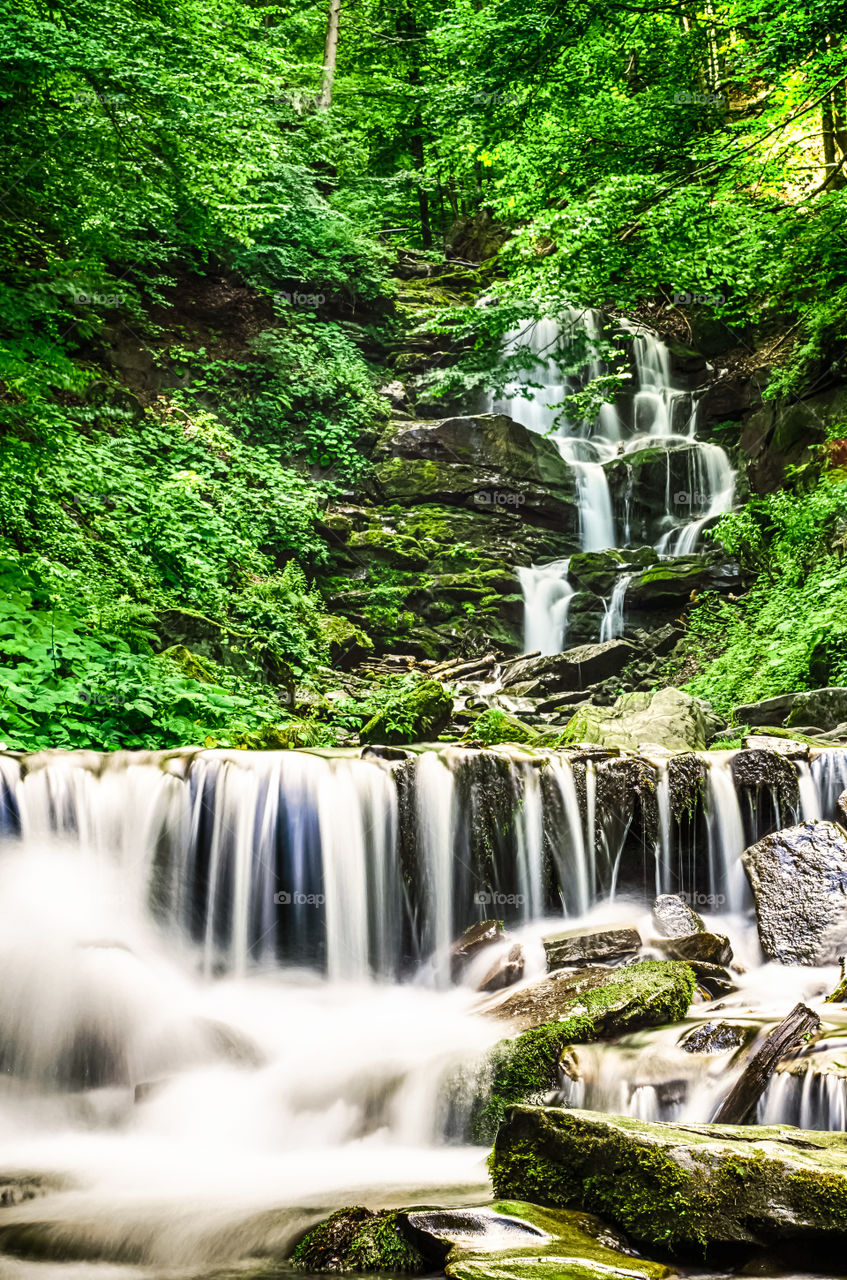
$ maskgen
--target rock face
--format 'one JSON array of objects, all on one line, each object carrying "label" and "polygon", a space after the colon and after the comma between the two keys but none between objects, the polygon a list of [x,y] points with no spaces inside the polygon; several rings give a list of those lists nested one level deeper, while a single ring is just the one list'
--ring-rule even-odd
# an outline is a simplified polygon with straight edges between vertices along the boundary
[{"label": "rock face", "polygon": [[667,938],[679,938],[705,930],[704,922],[681,895],[664,894],[657,897],[652,908],[652,921],[658,933]]},{"label": "rock face", "polygon": [[847,951],[847,837],[838,825],[830,822],[809,822],[769,835],[746,851],[741,858],[755,898],[760,941],[766,956],[785,964],[823,965],[833,963]]},{"label": "rock face", "polygon": [[443,1249],[445,1274],[455,1280],[548,1280],[566,1275],[577,1280],[660,1280],[669,1273],[665,1266],[634,1257],[608,1227],[594,1216],[570,1211],[544,1209],[517,1201],[503,1201],[479,1208],[414,1211],[402,1216],[413,1239],[420,1239],[424,1250]]},{"label": "rock face", "polygon": [[638,692],[621,695],[611,707],[582,706],[566,727],[567,740],[635,750],[643,744],[657,745],[670,750],[703,750],[710,736],[723,724],[708,704],[675,688],[668,688],[653,692]]},{"label": "rock face", "polygon": [[636,955],[641,945],[641,937],[635,928],[616,928],[597,931],[577,929],[543,937],[543,942],[548,970],[606,962]]},{"label": "rock face", "polygon": [[712,1247],[801,1241],[842,1246],[847,1233],[847,1137],[843,1134],[749,1126],[657,1124],[587,1112],[516,1106],[499,1131],[490,1164],[496,1196],[525,1196],[540,1204],[596,1211],[624,1230],[636,1243],[701,1258]]},{"label": "rock face", "polygon": [[638,651],[629,641],[618,639],[602,643],[585,645],[546,657],[532,658],[510,664],[502,686],[507,689],[519,687],[534,696],[549,696],[558,693],[578,691],[617,674],[634,659]]},{"label": "rock face", "polygon": [[558,1067],[564,1049],[571,1044],[621,1035],[641,1028],[675,1022],[686,1015],[694,989],[694,974],[688,965],[670,961],[645,961],[614,970],[589,970],[584,981],[570,974],[552,974],[540,984],[533,1013],[527,1010],[527,992],[517,992],[499,1007],[500,1014],[511,1008],[517,1015],[553,1018],[522,1032],[516,1039],[500,1041],[490,1053],[484,1090],[472,1119],[473,1136],[480,1142],[491,1141],[508,1106],[525,1101],[540,1101],[558,1085]]},{"label": "rock face", "polygon": [[484,993],[492,993],[513,985],[522,978],[525,965],[525,957],[523,949],[517,942],[492,965],[478,985],[477,990]]},{"label": "rock face", "polygon": [[572,531],[576,544],[579,526],[574,473],[552,442],[503,415],[487,414],[438,420],[393,423],[378,445],[376,479],[386,501],[399,503],[444,502],[481,508],[503,506],[519,509],[525,519],[555,524],[558,529]]}]

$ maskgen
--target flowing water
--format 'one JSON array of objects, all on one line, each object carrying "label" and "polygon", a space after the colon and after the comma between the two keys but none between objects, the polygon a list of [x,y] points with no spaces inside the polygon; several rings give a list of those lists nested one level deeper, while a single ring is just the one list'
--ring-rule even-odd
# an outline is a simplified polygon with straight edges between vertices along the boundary
[{"label": "flowing water", "polygon": [[[490,407],[515,419],[535,432],[549,435],[574,473],[581,551],[592,551],[653,545],[660,556],[683,556],[695,551],[707,526],[733,506],[736,476],[724,450],[715,444],[698,440],[698,395],[674,378],[669,350],[651,331],[624,321],[616,322],[630,345],[631,389],[624,389],[613,404],[604,404],[593,421],[569,421],[562,411],[562,401],[592,379],[610,372],[598,352],[606,324],[600,312],[573,310],[561,325],[551,319],[529,322],[506,336],[504,355],[525,354],[526,367]],[[525,650],[553,654],[567,647],[567,607],[559,590],[551,591],[551,575],[561,584],[560,562],[519,569],[525,605]],[[634,532],[632,517],[632,466],[626,461],[647,448],[664,454],[664,484],[653,496],[656,515]],[[624,633],[627,580],[618,578],[612,598],[606,602],[599,639],[606,640]],[[610,469],[622,463],[629,469],[623,509],[616,513],[609,481]],[[579,377],[562,374],[576,343],[588,353],[587,365]]]},{"label": "flowing water", "polygon": [[[708,1119],[739,1069],[738,1053],[688,1054],[679,1042],[702,1023],[726,1018],[755,1032],[779,1019],[799,997],[819,1003],[838,975],[762,964],[738,862],[750,825],[832,810],[847,767],[847,751],[831,748],[798,769],[798,812],[773,812],[734,781],[735,752],[698,756],[707,780],[700,833],[692,832],[674,808],[670,762],[655,759],[656,822],[614,808],[615,772],[627,763],[552,752],[533,756],[448,748],[386,763],[376,755],[200,751],[148,754],[47,753],[22,760],[0,755],[0,1035],[2,1174],[39,1176],[34,1195],[0,1209],[0,1275],[15,1280],[157,1280],[206,1276],[284,1254],[304,1226],[341,1204],[472,1203],[488,1195],[483,1152],[460,1141],[462,1107],[446,1085],[459,1067],[472,1067],[503,1031],[474,989],[492,955],[480,956],[459,985],[450,982],[449,944],[472,920],[501,916],[525,949],[527,982],[543,973],[542,934],[561,920],[638,923],[650,954],[649,902],[655,891],[683,891],[732,941],[744,968],[735,993],[694,1006],[684,1026],[626,1037],[613,1047],[579,1047],[574,1079],[562,1077],[559,1100],[654,1118]],[[762,1118],[844,1128],[847,1043],[839,1009],[827,1005],[825,1045],[776,1076],[761,1104]]]}]

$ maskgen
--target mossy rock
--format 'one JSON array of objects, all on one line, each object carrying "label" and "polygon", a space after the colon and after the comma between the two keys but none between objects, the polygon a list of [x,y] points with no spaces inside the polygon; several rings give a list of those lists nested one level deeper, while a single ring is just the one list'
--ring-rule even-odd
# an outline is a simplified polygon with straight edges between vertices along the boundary
[{"label": "mossy rock", "polygon": [[449,722],[453,708],[453,697],[439,682],[432,680],[423,680],[407,691],[393,694],[390,705],[378,711],[362,729],[360,736],[362,742],[395,745],[404,743],[433,741]]},{"label": "mossy rock", "polygon": [[793,1241],[843,1250],[847,1219],[847,1139],[845,1135],[778,1127],[649,1123],[629,1118],[551,1108],[515,1107],[499,1130],[490,1165],[496,1194],[563,1208],[578,1208],[601,1214],[643,1246],[685,1257],[708,1256],[715,1247],[769,1245]]},{"label": "mossy rock", "polygon": [[[475,1107],[472,1121],[473,1137],[480,1142],[491,1141],[507,1109],[517,1103],[541,1100],[558,1085],[558,1064],[566,1046],[622,1035],[646,1027],[678,1022],[686,1015],[695,989],[695,974],[688,964],[672,961],[644,961],[609,971],[607,980],[598,982],[596,969],[592,971],[591,987],[561,1002],[556,1019],[526,1030],[513,1039],[499,1041],[489,1053],[486,1086]],[[557,983],[556,974],[544,983]]]},{"label": "mossy rock", "polygon": [[625,1243],[598,1218],[584,1213],[543,1208],[526,1202],[506,1200],[482,1207],[408,1213],[406,1220],[415,1234],[426,1235],[449,1250],[444,1265],[445,1274],[455,1280],[559,1280],[563,1277],[584,1280],[663,1280],[669,1273],[666,1266],[632,1256]]},{"label": "mossy rock", "polygon": [[162,651],[159,657],[178,669],[185,677],[201,683],[217,684],[217,678],[210,664],[205,660],[194,653],[186,645],[176,644]]},{"label": "mossy rock", "polygon": [[296,1270],[313,1273],[342,1273],[359,1272],[419,1275],[432,1269],[423,1255],[397,1228],[397,1211],[387,1210],[375,1212],[360,1206],[341,1209],[310,1230],[297,1245],[292,1256],[292,1264]]},{"label": "mossy rock", "polygon": [[321,622],[321,631],[324,639],[328,644],[330,656],[333,665],[344,665],[358,661],[374,650],[374,642],[365,631],[347,618],[341,615],[325,615]]},{"label": "mossy rock", "polygon": [[466,745],[476,745],[489,746],[506,743],[529,745],[539,742],[539,733],[519,719],[497,708],[488,708],[474,721],[461,740]]}]

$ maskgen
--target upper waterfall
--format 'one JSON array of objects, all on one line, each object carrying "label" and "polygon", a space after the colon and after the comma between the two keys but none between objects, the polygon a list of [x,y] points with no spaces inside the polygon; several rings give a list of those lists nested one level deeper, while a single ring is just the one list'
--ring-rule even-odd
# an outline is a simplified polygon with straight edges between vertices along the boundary
[{"label": "upper waterfall", "polygon": [[[563,323],[548,319],[528,322],[507,334],[504,344],[504,357],[526,352],[526,364],[491,407],[541,434],[549,434],[575,475],[581,548],[585,552],[652,544],[661,556],[685,555],[694,551],[707,524],[733,507],[736,475],[723,448],[698,439],[698,393],[673,375],[670,351],[656,334],[627,320],[607,321],[598,310],[571,310]],[[570,594],[552,584],[567,578],[567,561],[520,571],[525,601],[525,650],[555,653],[567,645],[567,609],[560,604]],[[666,461],[653,497],[656,513],[650,543],[633,531],[629,498],[616,511],[609,480],[611,465],[641,456],[646,449],[660,450]],[[567,416],[567,397],[611,371],[600,350],[612,322],[627,343],[630,363],[630,376],[613,403],[604,403],[593,420],[570,420]],[[608,638],[613,613],[617,635],[623,630],[625,583],[607,608],[600,638]],[[587,363],[579,376],[562,372],[573,365],[576,346],[589,352]],[[544,600],[551,619],[543,625],[540,615]]]}]

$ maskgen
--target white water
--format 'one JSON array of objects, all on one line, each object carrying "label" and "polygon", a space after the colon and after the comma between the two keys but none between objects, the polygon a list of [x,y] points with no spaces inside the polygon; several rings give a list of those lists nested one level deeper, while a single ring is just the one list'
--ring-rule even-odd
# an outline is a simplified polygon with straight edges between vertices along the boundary
[{"label": "white water", "polygon": [[[571,311],[560,326],[550,319],[527,323],[506,336],[504,356],[526,351],[526,367],[500,399],[490,402],[491,410],[506,414],[530,429],[551,436],[574,474],[582,551],[600,551],[632,543],[632,471],[629,476],[621,520],[616,520],[609,484],[608,466],[646,447],[664,446],[667,460],[664,493],[654,495],[662,513],[651,536],[660,555],[683,556],[695,551],[707,526],[734,506],[735,475],[726,453],[717,445],[697,440],[697,395],[675,384],[668,349],[654,333],[625,321],[617,322],[632,340],[632,392],[624,391],[615,404],[604,404],[593,421],[570,421],[562,414],[562,401],[586,381],[608,372],[598,352],[605,324],[599,311]],[[567,608],[559,591],[551,592],[544,571],[552,565],[519,570],[525,602],[525,651],[558,652],[565,646]],[[565,376],[560,369],[577,339],[587,344],[587,362],[582,379]],[[546,598],[549,620],[541,621]]]},{"label": "white water", "polygon": [[[607,900],[620,868],[619,834],[597,798],[606,760],[584,772],[585,803],[569,756],[548,754],[544,769],[523,758],[508,767],[514,790],[514,845],[493,860],[498,886],[518,900],[502,907],[496,894],[476,908],[468,894],[487,882],[468,860],[467,795],[483,810],[493,803],[484,771],[466,773],[479,754],[452,749],[440,758],[430,751],[416,762],[415,812],[427,898],[410,907],[399,861],[400,820],[394,772],[379,760],[216,752],[105,757],[57,755],[26,762],[0,756],[0,818],[11,835],[0,851],[0,1132],[4,1169],[56,1174],[68,1187],[0,1211],[0,1235],[9,1223],[47,1222],[57,1249],[88,1260],[79,1280],[95,1278],[94,1260],[113,1261],[125,1277],[196,1277],[254,1254],[284,1253],[304,1225],[344,1203],[475,1202],[487,1196],[483,1151],[445,1144],[445,1080],[458,1065],[472,1065],[504,1029],[485,1018],[471,987],[444,986],[446,948],[463,926],[487,914],[508,915],[527,956],[527,981],[541,972],[540,935],[557,923],[545,894],[545,850],[549,841],[562,914],[592,922],[636,920],[646,943],[652,934],[643,907],[656,887],[674,890],[676,835],[663,760],[656,761],[661,832],[641,899]],[[582,1102],[652,1116],[707,1119],[738,1068],[734,1056],[688,1056],[677,1045],[682,1032],[709,1018],[767,1025],[802,997],[818,1003],[837,973],[761,966],[752,925],[732,897],[710,923],[729,933],[747,970],[735,995],[693,1008],[686,1026],[626,1038],[618,1048],[580,1048]],[[733,885],[745,836],[727,754],[709,758],[711,886]],[[768,1118],[843,1125],[844,1085],[836,1080],[779,1075],[762,1104]],[[803,776],[804,802],[827,814],[847,751],[818,755]],[[44,1269],[0,1258],[0,1275],[77,1280],[73,1267]],[[325,903],[274,903],[282,873],[307,897],[324,895]],[[397,982],[405,931],[426,962]],[[835,1062],[847,1057],[841,1010],[828,1009]]]},{"label": "white water", "polygon": [[601,625],[600,638],[601,643],[622,636],[625,629],[625,600],[628,587],[633,575],[629,574],[620,574],[614,586],[612,594],[608,601],[604,603],[604,617]]},{"label": "white water", "polygon": [[565,559],[538,567],[520,567],[517,571],[524,597],[524,652],[531,653],[538,651],[544,656],[560,652],[566,645],[568,611],[575,590],[567,579],[569,560]]}]

